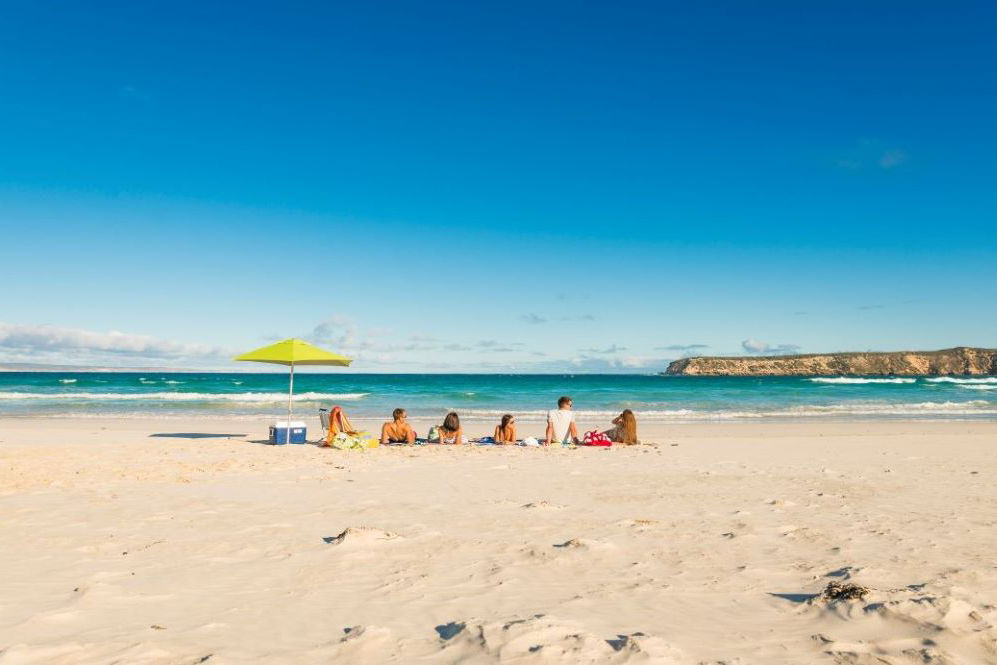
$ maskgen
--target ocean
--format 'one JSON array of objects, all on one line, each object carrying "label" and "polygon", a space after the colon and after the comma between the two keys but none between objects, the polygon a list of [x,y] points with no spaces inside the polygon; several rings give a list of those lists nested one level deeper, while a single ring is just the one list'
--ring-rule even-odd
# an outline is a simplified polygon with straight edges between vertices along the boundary
[{"label": "ocean", "polygon": [[[452,408],[469,421],[493,421],[504,413],[514,413],[521,422],[540,421],[561,394],[571,396],[579,416],[608,420],[624,408],[631,408],[641,420],[672,422],[841,419],[997,419],[997,377],[923,377],[919,378],[793,377],[684,377],[649,375],[487,375],[298,373],[295,377],[294,414],[304,417],[315,416],[319,408],[340,405],[354,418],[386,418],[394,407],[406,407],[411,418],[439,417]],[[142,418],[199,417],[253,418],[279,416],[286,410],[288,381],[287,374],[265,373],[0,372],[0,417],[23,416],[77,417],[118,416]]]}]

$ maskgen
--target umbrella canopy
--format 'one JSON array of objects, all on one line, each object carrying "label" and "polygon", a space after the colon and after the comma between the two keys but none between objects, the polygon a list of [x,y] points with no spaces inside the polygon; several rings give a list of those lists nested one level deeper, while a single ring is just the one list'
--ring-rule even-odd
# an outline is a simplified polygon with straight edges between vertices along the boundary
[{"label": "umbrella canopy", "polygon": [[350,366],[352,359],[320,349],[302,340],[292,338],[245,353],[233,359],[239,361],[250,361],[284,365],[290,367],[290,374],[288,404],[287,440],[288,444],[290,440],[294,375],[294,365]]},{"label": "umbrella canopy", "polygon": [[348,366],[352,363],[352,359],[320,349],[302,340],[292,338],[236,356],[235,360],[261,362],[290,366],[299,365],[315,365]]}]

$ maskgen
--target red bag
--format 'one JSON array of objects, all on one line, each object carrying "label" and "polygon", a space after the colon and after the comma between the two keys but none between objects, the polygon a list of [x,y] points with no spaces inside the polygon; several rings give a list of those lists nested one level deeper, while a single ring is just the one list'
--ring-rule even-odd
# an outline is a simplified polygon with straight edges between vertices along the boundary
[{"label": "red bag", "polygon": [[590,446],[611,446],[612,442],[606,434],[596,431],[589,431],[584,436],[583,441],[583,445]]}]

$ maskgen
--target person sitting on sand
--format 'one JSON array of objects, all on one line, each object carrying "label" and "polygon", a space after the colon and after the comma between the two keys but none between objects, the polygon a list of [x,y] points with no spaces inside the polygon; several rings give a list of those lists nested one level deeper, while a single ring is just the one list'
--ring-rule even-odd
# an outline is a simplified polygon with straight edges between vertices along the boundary
[{"label": "person sitting on sand", "polygon": [[495,428],[494,437],[495,444],[514,444],[516,441],[516,433],[514,417],[510,414],[506,414],[502,416],[500,425]]},{"label": "person sitting on sand", "polygon": [[573,403],[571,397],[563,396],[558,399],[558,409],[548,411],[547,418],[547,424],[545,445],[549,446],[555,441],[562,444],[578,443],[578,434],[574,414],[571,410]]},{"label": "person sitting on sand", "polygon": [[447,414],[442,425],[439,430],[439,443],[442,445],[462,445],[462,430],[457,412],[452,411]]},{"label": "person sitting on sand", "polygon": [[613,443],[619,443],[627,445],[633,445],[638,443],[636,431],[636,420],[633,412],[629,409],[625,409],[622,413],[613,420],[614,427],[603,432]]},{"label": "person sitting on sand", "polygon": [[414,444],[416,437],[416,433],[406,421],[407,414],[404,408],[395,408],[392,414],[394,421],[383,423],[381,433],[381,444],[396,443],[403,443]]}]

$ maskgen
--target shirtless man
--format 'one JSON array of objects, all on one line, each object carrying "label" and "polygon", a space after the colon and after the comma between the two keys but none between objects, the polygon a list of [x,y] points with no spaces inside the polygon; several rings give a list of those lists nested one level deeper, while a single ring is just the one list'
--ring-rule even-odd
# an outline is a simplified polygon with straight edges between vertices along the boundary
[{"label": "shirtless man", "polygon": [[381,444],[396,443],[407,443],[410,445],[414,444],[416,438],[416,434],[412,428],[406,421],[406,411],[401,408],[395,408],[392,414],[394,421],[383,423],[381,433]]}]

